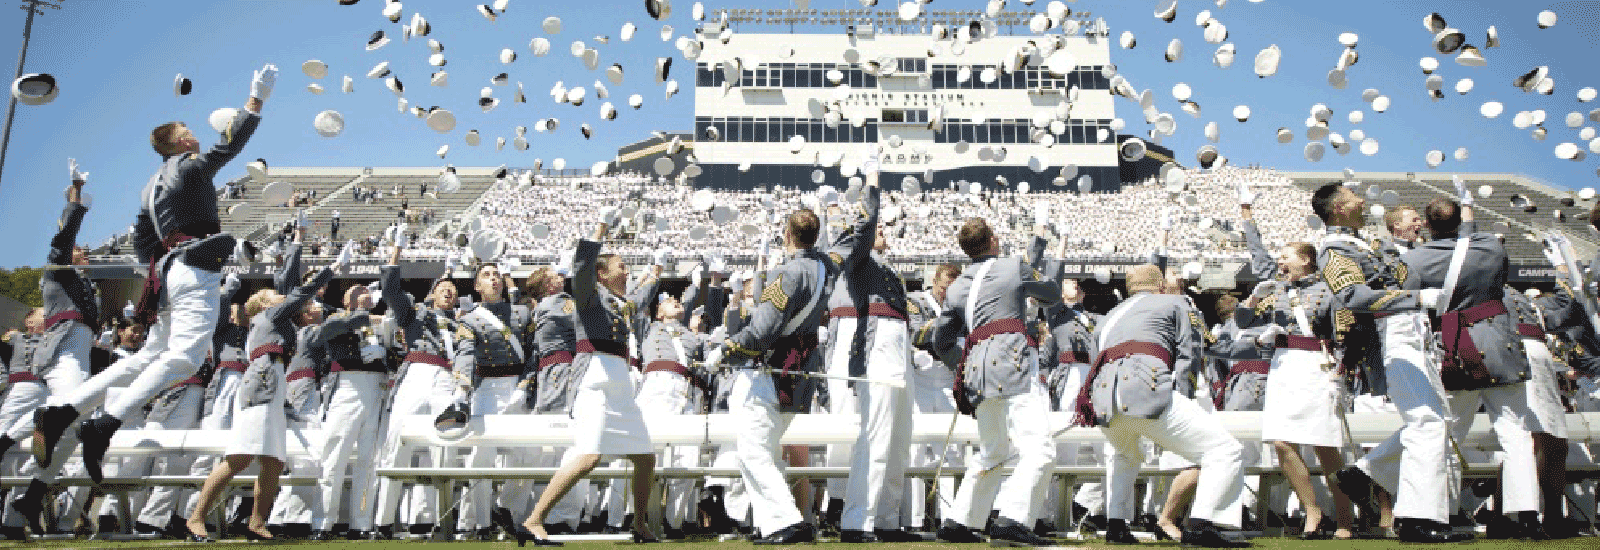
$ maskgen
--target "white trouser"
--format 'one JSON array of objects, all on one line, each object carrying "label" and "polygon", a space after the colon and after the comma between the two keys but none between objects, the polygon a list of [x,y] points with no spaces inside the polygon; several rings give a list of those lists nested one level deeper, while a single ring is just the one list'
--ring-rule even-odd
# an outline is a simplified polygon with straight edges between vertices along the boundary
[{"label": "white trouser", "polygon": [[[311,485],[296,485],[280,489],[267,523],[275,525],[296,524],[311,524],[321,488]],[[290,420],[287,425],[288,437],[295,441],[299,441],[304,448],[315,448],[315,443],[301,438],[305,431],[320,430],[322,425],[316,412],[322,410],[321,393],[313,392],[297,412],[306,420],[302,422]],[[282,474],[320,478],[323,471],[319,460],[306,456],[289,456]]]},{"label": "white trouser", "polygon": [[[90,375],[90,354],[94,341],[94,334],[89,328],[79,323],[71,322],[72,326],[59,345],[52,366],[40,377],[40,382],[21,381],[10,384],[11,389],[0,406],[0,430],[15,441],[30,439],[34,430],[33,411],[53,398],[71,392],[82,385]],[[67,430],[63,437],[63,441],[70,437],[76,441],[76,427]],[[26,370],[18,364],[17,373]],[[73,447],[69,446],[64,448],[69,452]]]},{"label": "white trouser", "polygon": [[759,370],[741,369],[735,372],[729,399],[729,405],[737,433],[735,455],[754,515],[754,526],[767,536],[804,520],[796,505],[788,483],[779,465],[780,439],[793,419],[793,413],[779,413],[780,404],[770,375]]},{"label": "white trouser", "polygon": [[[953,372],[923,350],[913,350],[912,356],[915,367],[908,385],[915,413],[956,415],[953,394]],[[938,444],[917,444],[912,446],[911,457],[915,466],[938,466],[942,460],[948,475],[942,475],[938,481],[938,498],[934,499],[935,506],[941,508],[955,493],[955,471],[962,463],[962,446],[953,444],[939,450]],[[929,494],[926,479],[918,477],[905,480],[907,487],[905,513],[902,517],[902,525],[917,526],[927,514],[926,498]]]},{"label": "white trouser", "polygon": [[[742,477],[735,478],[713,477],[706,477],[706,487],[720,486],[724,488],[723,498],[725,510],[728,517],[743,526],[751,526],[751,498]],[[712,468],[733,468],[738,467],[738,457],[733,445],[724,445],[719,448],[712,462]]]},{"label": "white trouser", "polygon": [[1528,407],[1526,382],[1475,390],[1449,392],[1453,420],[1451,426],[1454,438],[1459,442],[1464,440],[1472,425],[1480,405],[1484,405],[1504,456],[1501,472],[1503,492],[1502,513],[1540,510],[1539,497],[1540,493],[1531,435],[1527,420],[1532,414]]},{"label": "white trouser", "polygon": [[[471,407],[474,414],[527,414],[524,392],[517,389],[519,379],[515,376],[485,377],[473,392]],[[491,526],[491,481],[476,480],[469,483],[469,494],[462,511],[462,525],[468,529]],[[477,468],[526,466],[529,462],[523,448],[474,447],[467,460],[469,467]],[[513,518],[526,517],[531,486],[528,481],[505,481],[495,500],[494,505],[511,509]]]},{"label": "white trouser", "polygon": [[[41,382],[21,381],[10,384],[3,405],[4,409],[15,417],[10,432],[18,442],[31,437],[33,426],[32,411],[45,403],[53,396],[72,391],[89,376],[89,357],[94,335],[86,326],[75,323],[58,348],[55,364],[41,378]],[[53,464],[41,468],[32,457],[27,457],[18,474],[53,484],[62,470],[66,456],[77,444],[77,429],[69,428],[63,435],[56,448],[57,461]],[[25,520],[11,508],[10,501],[4,503],[3,524],[9,526],[22,526]]]},{"label": "white trouser", "polygon": [[1158,418],[1150,419],[1113,414],[1108,426],[1101,427],[1114,452],[1107,464],[1107,518],[1132,520],[1134,484],[1145,456],[1139,440],[1142,435],[1161,448],[1200,466],[1200,475],[1189,517],[1210,521],[1217,524],[1238,527],[1243,488],[1243,447],[1226,429],[1220,419],[1204,411],[1195,401],[1175,395],[1169,407]]},{"label": "white trouser", "polygon": [[[1030,388],[1027,393],[1009,397],[987,397],[977,406],[975,415],[978,426],[979,444],[978,456],[968,462],[968,468],[947,517],[971,528],[980,528],[986,523],[990,510],[998,510],[1000,516],[1023,524],[1031,528],[1033,523],[1033,500],[1040,484],[1046,481],[1054,469],[1056,447],[1051,438],[1052,430],[1048,420],[1050,409],[1047,392],[1034,373],[1029,375]],[[1011,475],[1003,484],[999,469],[1015,455],[1017,459]]]},{"label": "white trouser", "polygon": [[[193,430],[198,422],[198,414],[204,399],[204,387],[196,385],[184,386],[178,403],[169,415],[160,422],[146,420],[144,430]],[[136,521],[158,527],[166,526],[176,510],[178,501],[188,489],[178,486],[163,485],[154,487],[148,499],[140,510]],[[175,453],[153,459],[150,475],[185,475],[190,469],[196,456],[180,453]]]},{"label": "white trouser", "polygon": [[[911,405],[910,392],[907,388],[871,383],[856,383],[860,421],[860,429],[852,458],[841,528],[851,530],[897,529],[900,525],[899,509],[903,495],[906,468],[910,460]],[[910,382],[909,342],[905,321],[872,316],[869,321],[874,323],[875,337],[866,349],[866,376],[873,380]]]},{"label": "white trouser", "polygon": [[1355,463],[1394,497],[1394,517],[1447,521],[1449,504],[1448,463],[1449,448],[1444,393],[1437,366],[1424,351],[1421,318],[1419,313],[1398,313],[1378,321],[1383,341],[1388,396],[1401,415],[1403,427]]},{"label": "white trouser", "polygon": [[[433,364],[413,362],[406,367],[406,374],[394,391],[384,442],[379,455],[380,467],[393,467],[398,463],[427,467],[442,463],[438,448],[418,449],[400,445],[400,423],[394,420],[410,415],[435,415],[451,404],[455,384],[448,372]],[[401,498],[407,490],[410,494],[410,512],[405,523],[414,524],[434,523],[438,507],[436,493],[427,487],[413,487],[403,490],[401,484],[388,478],[379,478],[378,503],[375,524],[382,526],[394,525]]]},{"label": "white trouser", "polygon": [[[210,348],[219,310],[221,274],[194,268],[175,260],[163,279],[167,303],[160,311],[157,322],[150,329],[143,348],[139,352],[117,361],[98,374],[89,378],[68,395],[51,397],[50,405],[71,405],[81,414],[104,402],[104,414],[121,420],[148,402],[159,392],[193,375],[201,364]],[[112,386],[127,386],[116,399],[107,400],[105,391]]]},{"label": "white trouser", "polygon": [[[346,465],[350,466],[352,492],[349,496],[349,529],[363,531],[372,530],[376,496],[376,474],[378,433],[384,395],[382,385],[386,374],[360,371],[337,372],[337,385],[326,408],[322,423],[324,436],[316,456],[321,458],[324,467],[318,484],[321,493],[318,508],[313,515],[314,529],[331,530],[338,519],[345,503],[343,499]],[[359,454],[360,459],[351,461],[352,452]]]},{"label": "white trouser", "polygon": [[[835,323],[836,330],[828,331],[829,339],[825,367],[830,375],[847,376],[849,372],[851,341],[856,331],[857,319],[852,317],[838,319]],[[828,390],[828,413],[842,415],[855,415],[860,413],[859,398],[853,386],[847,381],[829,379],[825,382]],[[831,467],[853,466],[854,445],[850,443],[827,444],[825,465]],[[824,482],[828,499],[848,500],[848,478],[831,477]]]},{"label": "white trouser", "polygon": [[[687,377],[668,371],[645,372],[637,397],[638,406],[646,416],[699,414],[698,410],[693,410],[692,392],[699,392]],[[692,477],[666,480],[665,526],[679,530],[685,521],[694,521],[693,511],[696,501],[695,481]],[[693,445],[670,445],[659,452],[657,468],[686,467],[699,467],[700,447]]]}]

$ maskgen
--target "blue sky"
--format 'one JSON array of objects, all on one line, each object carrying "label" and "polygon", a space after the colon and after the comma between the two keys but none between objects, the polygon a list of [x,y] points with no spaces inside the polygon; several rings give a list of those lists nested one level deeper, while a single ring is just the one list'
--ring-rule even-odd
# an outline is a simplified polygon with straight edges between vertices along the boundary
[{"label": "blue sky", "polygon": [[[0,219],[11,232],[0,243],[0,266],[39,265],[61,206],[68,156],[91,172],[90,190],[96,198],[79,240],[95,244],[132,223],[138,193],[160,162],[148,145],[148,130],[169,119],[187,122],[208,146],[216,140],[204,120],[214,108],[243,105],[252,71],[270,61],[283,70],[261,126],[241,159],[265,158],[275,166],[493,166],[565,158],[573,168],[612,158],[619,146],[646,138],[651,130],[683,131],[692,125],[691,66],[678,55],[673,72],[685,91],[667,101],[652,76],[654,58],[678,53],[657,36],[662,22],[687,31],[693,2],[678,0],[668,21],[651,21],[639,0],[513,0],[497,22],[486,21],[468,0],[405,0],[405,23],[419,10],[445,47],[449,87],[428,86],[427,40],[401,41],[400,26],[381,17],[382,0],[339,6],[335,0],[69,0],[35,20],[26,72],[52,72],[60,82],[62,94],[48,106],[18,106],[0,192]],[[1576,90],[1600,84],[1593,69],[1600,37],[1600,2],[1360,0],[1321,2],[1306,0],[1232,0],[1220,9],[1213,0],[1180,0],[1177,20],[1166,24],[1152,16],[1153,0],[1080,1],[1068,5],[1107,18],[1114,39],[1127,29],[1139,37],[1135,50],[1114,49],[1113,58],[1137,88],[1154,90],[1160,108],[1178,116],[1178,135],[1165,141],[1188,163],[1205,139],[1200,132],[1208,120],[1221,123],[1221,149],[1234,163],[1257,163],[1290,170],[1426,171],[1425,152],[1469,148],[1469,161],[1448,160],[1437,172],[1520,172],[1567,189],[1595,186],[1599,154],[1579,163],[1557,159],[1552,152],[1561,141],[1588,146],[1563,121],[1568,112],[1588,113],[1600,103],[1579,104]],[[1378,156],[1328,154],[1319,164],[1302,160],[1304,121],[1315,102],[1333,108],[1334,133],[1359,128],[1382,144]],[[1503,46],[1484,50],[1489,66],[1469,69],[1433,52],[1421,18],[1436,10],[1480,47],[1488,25],[1497,25]],[[403,82],[411,105],[449,107],[460,121],[451,134],[433,133],[417,118],[396,112],[397,97],[365,72],[385,59]],[[591,83],[605,77],[566,52],[574,39],[600,49],[602,69],[615,61],[626,68],[624,84],[609,87],[619,118],[603,122]],[[1227,25],[1240,60],[1228,71],[1214,67],[1194,15],[1205,8]],[[1335,91],[1324,80],[1342,49],[1336,38],[1342,31],[1359,33],[1361,60],[1349,71],[1350,87]],[[494,151],[494,139],[547,116],[561,119],[556,134],[531,133],[529,151]],[[1523,93],[1509,84],[1513,76],[1545,64],[1557,82],[1554,96]],[[1441,58],[1447,98],[1435,103],[1425,95],[1418,59],[1429,54]],[[1,61],[21,46],[22,9],[0,10]],[[1512,114],[1544,108],[1550,137],[1540,143],[1511,125]],[[1252,75],[1251,58],[1272,43],[1284,50],[1280,73],[1265,80]],[[321,138],[312,131],[311,119],[325,108],[343,112],[347,127],[339,138]],[[547,93],[557,80],[592,88],[583,107],[554,104]],[[514,86],[494,87],[502,105],[487,115],[475,107],[478,92],[498,72],[509,72]],[[310,94],[300,64],[317,58],[331,65],[323,96]],[[1180,112],[1169,90],[1180,81],[1191,85],[1204,117],[1196,119]],[[794,0],[741,0],[707,8],[792,8]],[[1359,94],[1374,87],[1393,100],[1388,113],[1374,114]],[[1117,101],[1131,134],[1146,131],[1136,103]],[[929,8],[982,10],[985,0],[935,0]],[[1178,63],[1163,62],[1162,50],[1172,37],[1183,40],[1186,56]],[[390,45],[370,53],[363,48],[368,35],[380,28],[393,37]],[[194,80],[194,93],[176,98],[170,88],[178,72]],[[1481,103],[1504,102],[1507,112],[1492,121],[1477,115]],[[535,58],[527,45],[537,35],[551,39],[551,54]],[[1538,30],[1535,15],[1547,8],[1561,16],[1554,28]],[[545,16],[561,16],[565,29],[552,37],[539,28]],[[816,0],[810,8],[859,8],[859,0]],[[1280,125],[1294,129],[1300,140],[1279,146],[1273,136]],[[1229,114],[1240,103],[1253,108],[1249,123],[1236,123]],[[620,42],[620,27],[629,20],[640,26],[633,42]],[[1463,76],[1474,79],[1477,88],[1463,97],[1451,89]],[[522,81],[529,103],[511,103],[515,81]],[[516,62],[502,66],[496,57],[503,47],[518,53]],[[469,148],[462,137],[475,127],[485,144]],[[1345,116],[1353,109],[1366,110],[1366,121],[1352,126]],[[593,140],[583,140],[577,129],[586,121],[598,130]],[[644,110],[626,108],[628,95],[643,94]],[[355,77],[355,93],[338,91],[345,74]],[[223,171],[224,179],[244,174],[241,160]],[[442,143],[452,147],[445,162],[433,155]],[[1044,9],[1045,0],[1029,8],[1011,0],[1009,9]],[[597,44],[595,35],[611,36],[610,44]]]}]

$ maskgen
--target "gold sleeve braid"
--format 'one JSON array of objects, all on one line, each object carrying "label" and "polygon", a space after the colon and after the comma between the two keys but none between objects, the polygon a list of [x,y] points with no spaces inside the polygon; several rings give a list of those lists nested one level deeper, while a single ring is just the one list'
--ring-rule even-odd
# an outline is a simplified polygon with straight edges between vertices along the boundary
[{"label": "gold sleeve braid", "polygon": [[1323,270],[1323,277],[1333,292],[1338,293],[1345,289],[1355,285],[1365,284],[1365,278],[1359,265],[1353,260],[1344,255],[1337,252],[1331,252]]},{"label": "gold sleeve braid", "polygon": [[1277,298],[1277,294],[1271,294],[1266,298],[1258,302],[1255,311],[1256,316],[1261,316],[1265,315],[1273,309]]},{"label": "gold sleeve braid", "polygon": [[771,302],[781,311],[785,311],[789,298],[782,285],[782,275],[779,275],[774,281],[766,286],[761,293],[759,302]]},{"label": "gold sleeve braid", "polygon": [[571,314],[575,312],[575,301],[571,299],[567,299],[563,301],[562,310],[564,314]]},{"label": "gold sleeve braid", "polygon": [[843,256],[836,252],[831,252],[827,255],[833,262],[836,265],[842,265],[843,261]]},{"label": "gold sleeve braid", "polygon": [[1394,290],[1389,290],[1380,298],[1372,303],[1368,310],[1374,311],[1378,311],[1390,303],[1406,295],[1408,291]]},{"label": "gold sleeve braid", "polygon": [[1400,261],[1395,267],[1395,273],[1398,281],[1402,286],[1406,282],[1409,276],[1409,269],[1406,263]]},{"label": "gold sleeve braid", "polygon": [[762,354],[758,351],[743,347],[730,339],[724,341],[724,343],[729,352],[741,355],[747,357],[758,357]]},{"label": "gold sleeve braid", "polygon": [[1335,342],[1342,342],[1344,337],[1355,322],[1355,317],[1352,310],[1345,308],[1335,310],[1333,319],[1335,336]]}]

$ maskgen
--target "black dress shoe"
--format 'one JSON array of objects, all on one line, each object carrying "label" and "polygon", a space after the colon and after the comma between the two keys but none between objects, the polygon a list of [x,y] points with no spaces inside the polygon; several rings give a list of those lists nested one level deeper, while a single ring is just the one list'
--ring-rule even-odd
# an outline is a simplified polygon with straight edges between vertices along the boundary
[{"label": "black dress shoe", "polygon": [[994,547],[1025,547],[1048,546],[1054,543],[1035,534],[1030,527],[1012,519],[1001,516],[995,519],[989,531],[990,544]]},{"label": "black dress shoe", "polygon": [[102,534],[117,533],[121,531],[117,515],[99,515],[96,520],[95,533]]},{"label": "black dress shoe", "polygon": [[848,529],[840,530],[840,543],[876,543],[880,541],[874,533],[861,530]]},{"label": "black dress shoe", "polygon": [[936,532],[936,540],[959,544],[968,543],[980,543],[986,540],[972,529],[951,519],[944,519],[942,524]]},{"label": "black dress shoe", "polygon": [[434,524],[419,523],[417,524],[412,524],[407,526],[407,532],[413,535],[425,536],[431,534],[434,529]]},{"label": "black dress shoe", "polygon": [[134,528],[134,533],[141,535],[162,535],[166,530],[165,528],[152,525],[141,522],[136,522]]},{"label": "black dress shoe", "polygon": [[1184,531],[1181,542],[1186,547],[1221,548],[1247,548],[1253,545],[1250,542],[1225,536],[1220,531],[1215,525],[1208,521],[1191,519],[1191,528]]},{"label": "black dress shoe", "polygon": [[[353,529],[346,532],[345,539],[354,541],[363,540],[371,540],[372,536],[372,531],[366,530],[355,530]],[[245,532],[250,532],[247,528]]]},{"label": "black dress shoe", "polygon": [[217,541],[205,535],[199,535],[191,534],[186,540],[193,543],[214,543]]},{"label": "black dress shoe", "polygon": [[1518,539],[1536,541],[1549,540],[1552,538],[1544,529],[1542,524],[1539,519],[1537,511],[1522,511],[1518,513],[1517,523],[1518,525]]},{"label": "black dress shoe", "polygon": [[394,540],[395,538],[392,526],[379,526],[370,532],[369,540]]},{"label": "black dress shoe", "polygon": [[1363,470],[1354,466],[1348,466],[1335,473],[1335,481],[1342,492],[1354,502],[1358,502],[1364,505],[1370,501],[1373,481]]},{"label": "black dress shoe", "polygon": [[637,531],[633,531],[631,534],[631,541],[635,544],[646,544],[661,543],[660,539],[652,535],[643,534]]},{"label": "black dress shoe", "polygon": [[1105,542],[1109,544],[1118,545],[1124,545],[1139,544],[1140,541],[1133,535],[1125,520],[1121,519],[1108,519],[1107,526],[1105,532]]},{"label": "black dress shoe", "polygon": [[1408,518],[1396,518],[1396,530],[1398,539],[1403,542],[1422,543],[1450,543],[1471,540],[1473,536],[1467,533],[1459,533],[1452,531],[1447,524],[1424,519]]},{"label": "black dress shoe", "polygon": [[103,481],[102,465],[113,434],[122,426],[122,420],[108,416],[100,416],[83,421],[79,427],[79,435],[82,447],[82,456],[85,470],[92,481],[97,484]]},{"label": "black dress shoe", "polygon": [[335,538],[334,534],[330,531],[326,530],[314,530],[308,540],[315,541],[325,541],[334,540]]},{"label": "black dress shoe", "polygon": [[7,540],[24,541],[29,540],[24,527],[6,527],[0,526],[0,540]]},{"label": "black dress shoe", "polygon": [[927,542],[921,535],[900,529],[879,529],[872,532],[880,542],[892,543],[919,542]]},{"label": "black dress shoe", "polygon": [[23,494],[11,501],[12,508],[26,519],[30,528],[35,535],[47,534],[42,523],[41,515],[43,508],[43,501],[49,489],[48,485],[37,479],[33,479]]},{"label": "black dress shoe", "polygon": [[564,543],[547,539],[543,539],[539,538],[522,526],[518,525],[515,530],[511,531],[511,535],[516,538],[518,547],[523,547],[526,543],[531,542],[537,547],[559,547],[564,546]]},{"label": "black dress shoe", "polygon": [[816,541],[816,529],[810,524],[802,521],[779,530],[752,542],[757,545],[788,545]]},{"label": "black dress shoe", "polygon": [[41,468],[48,468],[52,463],[54,450],[60,439],[71,426],[78,416],[78,412],[73,406],[47,406],[34,410],[34,417],[35,425],[33,453],[37,463]]},{"label": "black dress shoe", "polygon": [[491,521],[504,532],[509,533],[515,530],[516,526],[509,508],[499,507],[494,507],[491,512]]},{"label": "black dress shoe", "polygon": [[573,528],[564,522],[560,522],[556,523],[548,523],[544,524],[546,532],[550,535],[556,535],[569,534],[574,532]]},{"label": "black dress shoe", "polygon": [[1517,538],[1520,533],[1520,527],[1515,520],[1500,514],[1493,514],[1485,523],[1485,533],[1484,538],[1490,540],[1505,540]]}]

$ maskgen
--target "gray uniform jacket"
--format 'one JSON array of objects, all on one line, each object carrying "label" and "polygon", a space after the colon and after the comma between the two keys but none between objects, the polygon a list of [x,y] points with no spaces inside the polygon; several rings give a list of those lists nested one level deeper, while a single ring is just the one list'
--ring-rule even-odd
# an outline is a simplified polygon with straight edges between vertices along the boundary
[{"label": "gray uniform jacket", "polygon": [[[387,309],[386,318],[403,333],[408,354],[424,354],[432,357],[420,358],[426,361],[444,363],[435,365],[448,370],[454,370],[456,362],[462,361],[455,352],[455,322],[441,315],[435,310],[424,305],[418,305],[410,294],[405,291],[402,285],[400,266],[383,266],[381,270],[381,295]],[[392,334],[390,330],[384,330],[385,335]]]},{"label": "gray uniform jacket", "polygon": [[[1462,238],[1470,240],[1465,252],[1466,257],[1448,305],[1448,311],[1440,311],[1441,318],[1493,301],[1503,305],[1504,290],[1509,271],[1509,260],[1502,243],[1493,233],[1475,233],[1475,223],[1465,221],[1460,228]],[[1487,369],[1488,379],[1471,383],[1466,387],[1451,384],[1449,375],[1445,376],[1446,389],[1468,389],[1475,387],[1507,385],[1529,379],[1529,369],[1524,349],[1513,318],[1503,313],[1473,323],[1465,329],[1472,345],[1481,354],[1478,358]],[[1402,256],[1410,270],[1410,276],[1402,283],[1405,289],[1442,288],[1459,238],[1430,240]],[[1441,330],[1442,342],[1448,351],[1454,342],[1447,325],[1449,321],[1443,320],[1434,326]],[[1469,363],[1474,359],[1464,347],[1469,339],[1460,339],[1462,347],[1456,350]]]},{"label": "gray uniform jacket", "polygon": [[[62,343],[75,323],[88,327],[93,332],[99,332],[99,309],[96,290],[93,284],[74,269],[44,270],[40,280],[44,317],[47,324],[30,361],[13,365],[13,372],[28,371],[41,376],[54,364]],[[51,240],[47,263],[59,265],[70,264],[76,239],[86,208],[80,204],[68,203],[58,224],[58,230]],[[66,317],[77,316],[75,320]]]},{"label": "gray uniform jacket", "polygon": [[1319,254],[1318,265],[1322,279],[1343,305],[1352,312],[1353,322],[1346,342],[1344,364],[1346,369],[1361,373],[1362,391],[1379,395],[1387,394],[1387,383],[1383,368],[1383,350],[1374,315],[1403,311],[1414,311],[1422,307],[1415,291],[1400,290],[1402,282],[1409,277],[1409,268],[1405,261],[1390,261],[1364,241],[1354,229],[1338,226],[1329,226]]},{"label": "gray uniform jacket", "polygon": [[301,309],[315,294],[318,289],[332,280],[334,274],[331,269],[324,268],[313,279],[287,295],[281,303],[258,313],[252,320],[247,345],[251,351],[251,360],[241,379],[239,394],[245,408],[269,403],[276,393],[277,376],[271,369],[286,369],[298,343],[299,331],[293,322]]},{"label": "gray uniform jacket", "polygon": [[456,322],[467,330],[460,333],[464,337],[470,332],[471,338],[457,338],[457,358],[453,363],[460,380],[471,380],[476,387],[484,377],[521,376],[535,351],[531,342],[534,325],[531,311],[527,307],[504,301],[474,304],[470,310],[458,311]]},{"label": "gray uniform jacket", "polygon": [[835,240],[829,251],[829,257],[840,269],[828,297],[829,313],[854,310],[856,322],[853,334],[840,334],[835,314],[830,316],[829,346],[849,346],[849,376],[866,375],[867,350],[875,339],[876,323],[865,322],[871,317],[874,306],[905,319],[908,311],[907,295],[904,282],[896,270],[873,251],[878,223],[880,190],[876,186],[865,189],[856,221]]},{"label": "gray uniform jacket", "polygon": [[[1037,349],[1026,333],[1026,319],[1029,297],[1046,306],[1057,304],[1061,299],[1060,281],[1053,277],[1048,278],[1028,265],[1022,257],[978,256],[946,290],[946,303],[935,333],[935,347],[941,356],[961,356],[963,346],[966,351],[957,376],[962,382],[962,391],[957,394],[958,405],[965,401],[974,409],[986,398],[1009,397],[1027,393],[1036,380]],[[1011,324],[1015,332],[1007,331],[982,338],[973,338],[975,332],[988,332],[1003,325],[990,325],[997,322]],[[970,312],[967,303],[976,285],[978,291]],[[974,280],[986,264],[991,266],[981,281]],[[968,339],[958,348],[958,338]]]},{"label": "gray uniform jacket", "polygon": [[[640,344],[640,353],[645,372],[668,370],[686,377],[697,390],[690,393],[692,410],[701,411],[707,400],[705,394],[709,389],[708,376],[703,368],[693,367],[693,363],[702,359],[708,340],[705,336],[689,331],[677,319],[665,321],[653,321],[646,330]],[[682,355],[678,354],[681,346]]]},{"label": "gray uniform jacket", "polygon": [[[730,336],[724,341],[728,359],[735,360],[754,360],[757,364],[764,363],[775,371],[792,370],[820,372],[823,359],[818,351],[818,329],[826,307],[826,282],[839,271],[833,261],[813,248],[797,252],[783,264],[767,271],[747,320],[728,322]],[[809,412],[816,388],[811,378],[805,377],[779,377],[775,380],[782,412]],[[784,334],[786,327],[796,320],[812,301],[815,296],[818,304],[798,324],[792,334]]]},{"label": "gray uniform jacket", "polygon": [[628,349],[629,335],[640,328],[645,321],[648,301],[654,298],[656,287],[656,277],[650,277],[645,283],[637,285],[629,298],[616,296],[598,280],[599,259],[602,243],[584,239],[579,242],[573,257],[572,300],[574,304],[574,335],[576,339],[573,380],[565,398],[566,412],[570,415],[578,384],[586,373],[593,354],[609,354],[626,361],[630,356]]},{"label": "gray uniform jacket", "polygon": [[1171,365],[1154,355],[1139,353],[1103,362],[1086,381],[1092,411],[1079,410],[1079,422],[1091,421],[1097,425],[1108,425],[1113,415],[1126,415],[1141,418],[1157,418],[1171,406],[1175,385],[1175,373],[1192,372],[1202,357],[1201,333],[1193,325],[1192,309],[1186,297],[1177,295],[1137,293],[1107,314],[1107,320],[1101,324],[1097,337],[1104,347],[1102,354],[1125,343],[1136,342],[1150,344],[1165,351],[1171,359]]},{"label": "gray uniform jacket", "polygon": [[[141,263],[149,263],[161,257],[166,249],[161,240],[179,233],[201,240],[192,246],[178,247],[174,259],[202,269],[216,272],[231,253],[234,242],[233,237],[206,238],[221,232],[214,179],[223,166],[239,154],[259,124],[260,115],[244,110],[236,116],[215,145],[203,154],[185,153],[164,158],[162,167],[141,193],[140,211],[135,222],[135,247]],[[154,211],[147,206],[154,203]]]},{"label": "gray uniform jacket", "polygon": [[534,348],[538,350],[539,358],[537,365],[535,403],[531,411],[542,414],[563,411],[570,405],[566,401],[567,396],[575,394],[575,387],[579,380],[574,376],[573,357],[576,352],[575,303],[569,294],[563,292],[546,297],[539,303],[534,311]]}]

